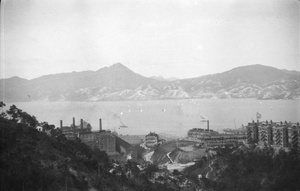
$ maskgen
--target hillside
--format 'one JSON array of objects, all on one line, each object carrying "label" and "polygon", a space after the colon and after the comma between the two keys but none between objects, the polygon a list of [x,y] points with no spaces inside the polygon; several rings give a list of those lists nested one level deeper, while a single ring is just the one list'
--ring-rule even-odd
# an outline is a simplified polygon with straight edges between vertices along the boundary
[{"label": "hillside", "polygon": [[202,97],[235,98],[246,98],[269,99],[298,99],[300,96],[300,77],[299,73],[294,72],[290,72],[286,70],[280,70],[273,67],[266,66],[260,65],[249,65],[251,66],[246,66],[235,68],[229,71],[223,73],[205,76],[197,78],[183,80],[178,83],[186,90],[191,91],[191,94],[195,97]]},{"label": "hillside", "polygon": [[0,85],[0,95],[4,101],[35,101],[39,100],[48,101],[59,101],[63,100],[70,101],[94,101],[117,100],[146,100],[169,99],[185,99],[218,98],[222,99],[235,98],[275,99],[300,99],[300,72],[295,71],[281,70],[272,67],[260,65],[254,65],[239,67],[222,73],[203,76],[195,78],[175,80],[164,80],[161,78],[148,78],[138,74],[121,64],[117,63],[109,67],[105,67],[95,71],[74,72],[49,75],[30,80],[15,77],[7,79],[2,79]]},{"label": "hillside", "polygon": [[281,150],[277,152],[271,147],[263,147],[256,145],[243,145],[234,148],[214,149],[218,153],[214,156],[211,156],[207,158],[203,158],[195,163],[196,164],[185,169],[184,174],[190,178],[201,175],[202,184],[203,190],[220,190],[224,191],[239,190],[246,190],[250,191],[263,190],[299,190],[300,186],[300,182],[298,180],[300,173],[300,164],[299,151],[297,150],[285,151]]},{"label": "hillside", "polygon": [[[110,160],[105,152],[97,149],[92,149],[78,139],[72,141],[65,138],[60,129],[46,123],[47,122],[39,123],[35,117],[19,109],[15,106],[11,106],[8,111],[0,113],[0,134],[1,138],[0,151],[0,164],[1,174],[0,191],[27,190],[44,190],[48,191],[59,190],[85,191],[92,190],[127,190],[131,191],[138,190],[180,190],[173,185],[166,182],[162,184],[151,182],[155,172],[160,169],[152,165],[147,165],[142,166],[143,170],[138,169],[138,163],[129,160],[122,166],[117,162]],[[37,125],[42,125],[43,131],[37,131]],[[3,102],[0,102],[0,108],[3,108]]]}]

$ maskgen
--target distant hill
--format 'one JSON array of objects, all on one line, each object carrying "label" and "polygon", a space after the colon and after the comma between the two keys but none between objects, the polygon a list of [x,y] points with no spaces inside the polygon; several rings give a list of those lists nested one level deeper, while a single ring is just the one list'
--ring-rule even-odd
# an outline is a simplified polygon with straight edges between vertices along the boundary
[{"label": "distant hill", "polygon": [[246,66],[235,68],[229,71],[223,73],[205,76],[197,78],[183,80],[178,83],[193,95],[191,97],[205,97],[228,98],[246,98],[269,99],[299,99],[300,95],[299,82],[300,84],[300,77],[299,73],[295,72],[291,72],[286,70],[280,70],[273,67],[266,66],[260,65],[249,65],[251,66]]},{"label": "distant hill", "polygon": [[116,100],[142,100],[165,99],[214,98],[226,99],[227,98],[244,98],[267,99],[300,99],[300,90],[299,86],[300,80],[300,72],[296,71],[280,70],[276,68],[262,65],[253,65],[240,67],[221,73],[186,79],[177,79],[170,80],[159,77],[152,77],[148,78],[138,74],[121,64],[117,63],[109,67],[105,67],[95,71],[89,71],[66,73],[48,75],[30,80],[15,77],[1,80],[0,89],[0,95],[4,101],[35,101],[39,100],[50,101],[57,101],[61,100],[74,101],[93,101]]}]

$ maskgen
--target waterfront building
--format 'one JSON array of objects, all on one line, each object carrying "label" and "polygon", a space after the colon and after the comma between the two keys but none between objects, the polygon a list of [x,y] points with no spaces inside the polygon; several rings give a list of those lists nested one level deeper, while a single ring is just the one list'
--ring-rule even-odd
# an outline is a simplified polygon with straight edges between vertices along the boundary
[{"label": "waterfront building", "polygon": [[233,146],[246,140],[246,135],[244,134],[223,134],[221,135],[207,135],[200,138],[201,142],[207,147],[216,147],[221,146],[219,147],[228,146]]},{"label": "waterfront building", "polygon": [[192,128],[194,129],[190,129],[187,134],[188,138],[194,138],[199,139],[207,135],[218,135],[219,133],[213,130],[198,128]]}]

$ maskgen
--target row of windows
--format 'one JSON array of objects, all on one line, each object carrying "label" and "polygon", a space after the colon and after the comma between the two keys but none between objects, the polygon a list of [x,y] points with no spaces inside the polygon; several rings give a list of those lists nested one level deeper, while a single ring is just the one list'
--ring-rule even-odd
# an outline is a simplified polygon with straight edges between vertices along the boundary
[{"label": "row of windows", "polygon": [[242,137],[230,137],[226,138],[222,137],[216,138],[203,138],[204,141],[215,140],[242,140],[246,139],[246,136]]}]

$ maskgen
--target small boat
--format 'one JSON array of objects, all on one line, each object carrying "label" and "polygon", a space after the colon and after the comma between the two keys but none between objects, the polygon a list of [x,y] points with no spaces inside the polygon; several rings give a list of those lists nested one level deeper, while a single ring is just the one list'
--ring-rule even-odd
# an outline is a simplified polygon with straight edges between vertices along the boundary
[{"label": "small boat", "polygon": [[129,127],[125,125],[121,125],[120,128],[127,128]]}]

